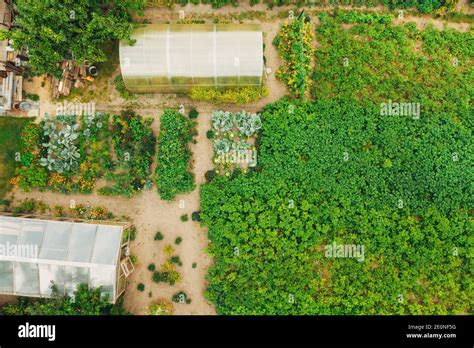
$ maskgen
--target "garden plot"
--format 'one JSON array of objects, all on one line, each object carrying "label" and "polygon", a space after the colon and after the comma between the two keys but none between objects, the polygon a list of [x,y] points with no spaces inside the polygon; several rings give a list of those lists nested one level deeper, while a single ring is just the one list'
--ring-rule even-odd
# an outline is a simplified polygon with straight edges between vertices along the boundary
[{"label": "garden plot", "polygon": [[152,119],[145,120],[131,112],[127,111],[114,116],[110,125],[110,115],[103,113],[92,115],[84,115],[80,117],[59,115],[55,118],[46,117],[40,124],[32,124],[24,129],[21,140],[22,150],[19,154],[21,160],[16,175],[11,181],[27,192],[32,188],[46,189],[67,194],[75,192],[86,194],[92,193],[96,187],[96,181],[103,179],[110,184],[97,189],[100,195],[119,195],[130,196],[142,190],[151,188],[150,169],[154,154],[156,141],[150,126]]}]

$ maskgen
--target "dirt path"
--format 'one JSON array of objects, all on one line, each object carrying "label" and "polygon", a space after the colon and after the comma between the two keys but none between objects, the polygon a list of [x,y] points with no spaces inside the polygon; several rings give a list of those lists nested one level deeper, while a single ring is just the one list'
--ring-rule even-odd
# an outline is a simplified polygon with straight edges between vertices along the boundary
[{"label": "dirt path", "polygon": [[[132,254],[138,256],[138,265],[130,277],[125,294],[125,308],[135,314],[144,314],[150,302],[158,298],[170,298],[176,292],[185,291],[192,300],[191,304],[175,304],[176,314],[215,314],[215,308],[205,300],[204,295],[207,286],[205,275],[212,260],[205,252],[208,243],[206,230],[200,227],[198,223],[192,221],[182,222],[180,216],[187,213],[190,219],[192,212],[199,210],[199,189],[194,190],[191,194],[180,195],[173,202],[169,203],[160,199],[155,188],[132,198],[99,196],[95,194],[91,195],[83,195],[79,194],[65,195],[57,193],[34,191],[26,194],[19,189],[12,193],[15,201],[27,198],[41,200],[52,208],[56,205],[68,207],[72,199],[78,204],[105,207],[119,217],[124,216],[131,218],[138,231],[136,239],[131,246]],[[193,153],[193,169],[198,187],[204,180],[204,175],[207,170],[212,169],[212,146],[206,135],[210,122],[210,112],[202,112],[198,119],[198,130],[197,143],[191,146]],[[166,261],[162,250],[166,244],[171,244],[175,249],[175,255],[179,255],[183,264],[179,269],[183,279],[181,283],[170,286],[162,283],[158,284],[154,283],[151,278],[152,274],[146,268],[151,263],[155,263],[158,268]],[[161,231],[165,238],[160,242],[154,241],[154,236],[157,231]],[[145,284],[145,291],[140,293],[137,289],[138,282]],[[182,237],[183,241],[180,245],[174,245],[176,237]],[[158,134],[159,122],[155,121],[153,125],[154,131]],[[197,268],[192,268],[193,263],[197,264]],[[160,114],[155,108],[154,114]],[[151,290],[152,296],[148,297]]]}]

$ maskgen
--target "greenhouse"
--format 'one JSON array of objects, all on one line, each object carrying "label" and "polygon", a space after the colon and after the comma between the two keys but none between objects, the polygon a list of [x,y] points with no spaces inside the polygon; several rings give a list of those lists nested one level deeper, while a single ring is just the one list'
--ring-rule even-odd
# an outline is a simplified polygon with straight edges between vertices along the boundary
[{"label": "greenhouse", "polygon": [[72,295],[79,284],[86,284],[91,288],[101,287],[103,295],[108,295],[110,301],[114,303],[124,290],[125,286],[125,280],[128,275],[128,267],[129,257],[123,257],[122,253],[124,245],[128,246],[128,242],[122,243],[123,226],[43,220],[18,217],[0,216],[0,293],[10,295],[40,297],[51,297],[53,283],[61,294]]},{"label": "greenhouse", "polygon": [[196,86],[225,88],[251,86],[258,86],[262,85],[263,63],[263,39],[260,25],[254,24],[218,24],[214,25],[198,24],[152,24],[138,29],[133,33],[132,38],[137,41],[131,46],[123,40],[120,44],[120,63],[122,75],[126,88],[133,93],[156,93],[184,91]]}]

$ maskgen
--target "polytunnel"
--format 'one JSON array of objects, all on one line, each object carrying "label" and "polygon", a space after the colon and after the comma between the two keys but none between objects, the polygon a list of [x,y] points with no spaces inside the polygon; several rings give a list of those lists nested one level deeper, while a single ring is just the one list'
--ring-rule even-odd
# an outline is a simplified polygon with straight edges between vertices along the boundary
[{"label": "polytunnel", "polygon": [[85,284],[90,288],[101,288],[102,294],[106,294],[111,302],[115,302],[116,298],[121,294],[123,285],[119,285],[118,281],[123,274],[120,265],[123,227],[121,226],[44,220],[5,216],[0,216],[0,293],[20,296],[43,297],[50,297],[52,293],[51,284],[55,285],[62,295],[72,295],[79,284]]},{"label": "polytunnel", "polygon": [[185,91],[195,86],[225,88],[251,86],[258,86],[262,85],[263,63],[263,39],[260,24],[152,24],[136,29],[132,34],[132,39],[136,40],[133,46],[124,41],[120,42],[120,63],[122,75],[126,88],[133,93],[162,93],[180,91]]}]

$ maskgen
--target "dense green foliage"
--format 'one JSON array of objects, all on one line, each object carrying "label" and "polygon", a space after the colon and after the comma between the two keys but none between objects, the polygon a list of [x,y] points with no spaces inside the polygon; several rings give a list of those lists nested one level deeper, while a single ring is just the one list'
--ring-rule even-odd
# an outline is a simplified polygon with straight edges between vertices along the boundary
[{"label": "dense green foliage", "polygon": [[149,177],[151,173],[150,169],[155,153],[156,139],[151,128],[152,118],[144,118],[136,114],[132,111],[125,111],[118,115],[114,115],[112,131],[114,148],[117,159],[117,170],[111,177],[115,183],[111,186],[102,187],[99,191],[100,194],[111,195],[121,195],[130,196],[142,190],[151,188],[152,182]]},{"label": "dense green foliage", "polygon": [[10,188],[9,180],[13,176],[15,171],[16,157],[17,152],[20,152],[21,148],[26,144],[22,144],[17,140],[21,138],[22,129],[32,120],[27,118],[15,118],[2,116],[0,119],[0,199],[3,199],[5,195]]},{"label": "dense green foliage", "polygon": [[160,118],[160,131],[158,143],[157,166],[155,176],[159,194],[162,199],[167,200],[171,200],[178,194],[192,191],[195,188],[194,177],[190,170],[191,153],[189,149],[188,143],[193,140],[195,133],[195,124],[175,110],[167,109]]},{"label": "dense green foliage", "polygon": [[[209,285],[207,296],[222,314],[425,314],[470,313],[473,295],[473,265],[468,253],[473,247],[471,216],[473,201],[472,109],[468,103],[473,90],[467,81],[472,80],[472,34],[450,31],[439,32],[430,28],[421,32],[410,25],[399,27],[380,25],[381,18],[353,20],[372,24],[357,24],[344,30],[338,20],[323,16],[318,32],[317,68],[314,77],[314,102],[284,100],[267,106],[262,114],[263,126],[261,136],[258,140],[259,165],[248,174],[234,177],[215,177],[201,188],[201,221],[209,227],[210,251],[216,261],[208,273]],[[381,115],[381,103],[388,100],[421,102],[421,118]],[[363,246],[365,251],[363,259],[327,257],[326,249],[331,244]],[[452,66],[452,56],[458,57],[459,65]],[[421,41],[421,49],[416,51],[415,39]],[[343,66],[343,57],[349,57],[349,66]]]},{"label": "dense green foliage", "polygon": [[286,84],[290,91],[291,95],[298,97],[303,97],[310,83],[310,75],[312,67],[312,59],[314,54],[313,43],[314,33],[309,18],[302,16],[302,18],[295,19],[283,25],[273,42],[277,49],[284,63],[278,70],[276,76]]},{"label": "dense green foliage", "polygon": [[17,303],[5,305],[1,310],[1,314],[12,315],[99,315],[124,314],[125,312],[122,307],[121,302],[113,306],[106,297],[102,296],[100,288],[88,290],[88,286],[81,284],[74,293],[74,297],[60,295],[55,287],[53,287],[53,297],[46,299],[33,299],[22,297],[17,298]]},{"label": "dense green foliage", "polygon": [[[472,177],[468,169],[472,164],[472,153],[469,149],[471,133],[453,118],[437,114],[425,121],[409,119],[381,118],[376,106],[361,107],[352,99],[296,104],[283,101],[267,107],[263,114],[265,122],[259,149],[261,172],[235,178],[218,177],[210,184],[205,184],[201,190],[202,220],[209,227],[210,249],[216,260],[209,273],[209,296],[222,314],[326,314],[461,313],[469,311],[469,300],[472,296],[472,265],[468,258],[470,225],[467,209],[472,206]],[[333,259],[325,257],[324,246],[334,243],[364,245],[366,259],[362,262],[349,258]],[[459,152],[459,161],[453,161],[452,152]],[[292,114],[287,113],[290,105],[295,108]],[[348,153],[348,160],[344,161],[344,153]]]},{"label": "dense green foliage", "polygon": [[50,0],[46,1],[28,0],[19,0],[14,2],[14,7],[16,14],[14,21],[15,26],[9,31],[2,31],[1,36],[13,40],[15,48],[20,49],[28,46],[29,62],[33,73],[37,75],[50,74],[59,77],[60,71],[58,64],[61,60],[73,58],[81,62],[88,60],[94,62],[102,62],[107,59],[103,51],[104,44],[111,40],[118,39],[130,39],[130,35],[133,28],[130,11],[141,11],[144,1],[138,0],[102,0],[98,1],[82,0]]},{"label": "dense green foliage", "polygon": [[366,21],[364,17],[341,13],[335,19],[324,14],[320,16],[321,23],[317,28],[317,39],[321,46],[316,52],[316,68],[314,74],[313,95],[317,98],[323,98],[337,96],[364,98],[369,98],[377,102],[387,102],[387,100],[417,102],[421,104],[423,113],[429,113],[433,111],[459,111],[458,117],[467,120],[467,106],[474,94],[472,83],[474,79],[473,58],[474,37],[472,32],[460,32],[450,29],[439,31],[431,27],[423,31],[417,30],[413,23],[402,26],[386,25],[386,18],[378,16],[378,20],[372,20],[373,24],[363,23],[356,24],[347,30],[343,28],[341,22],[349,22]]}]

